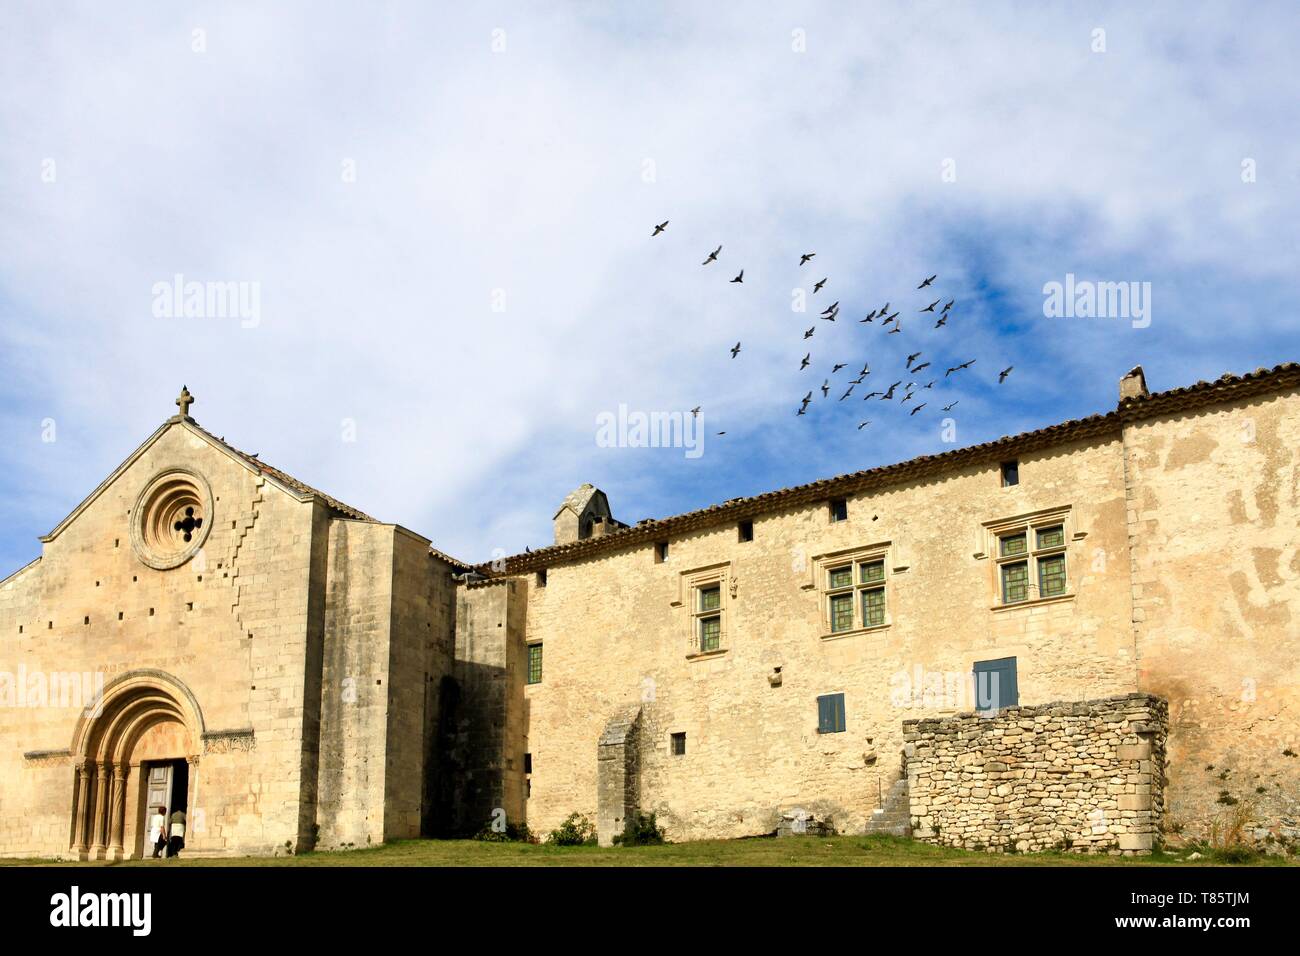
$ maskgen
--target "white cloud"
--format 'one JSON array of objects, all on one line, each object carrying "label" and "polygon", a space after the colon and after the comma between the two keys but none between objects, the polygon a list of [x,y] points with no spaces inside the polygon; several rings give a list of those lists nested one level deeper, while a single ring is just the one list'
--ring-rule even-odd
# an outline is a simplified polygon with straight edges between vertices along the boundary
[{"label": "white cloud", "polygon": [[[861,403],[839,419],[795,420],[797,399],[830,371],[822,363],[800,375],[801,331],[816,321],[815,360],[870,361],[881,378],[910,350],[854,320],[889,298],[907,315],[920,274],[938,271],[959,316],[948,340],[914,319],[900,336],[947,357],[977,355],[984,384],[1002,360],[1016,364],[1015,390],[967,382],[959,392],[963,444],[1107,406],[1119,373],[1144,360],[1157,387],[1295,356],[1295,319],[1270,311],[1296,292],[1297,78],[1290,64],[1298,30],[1284,8],[1103,10],[894,5],[846,19],[842,5],[806,5],[778,15],[747,6],[610,14],[595,8],[323,8],[319,5],[180,11],[163,4],[119,10],[33,8],[2,35],[1,142],[0,305],[7,366],[23,367],[26,384],[0,392],[15,465],[46,491],[31,507],[53,525],[56,491],[68,508],[165,416],[182,381],[198,395],[195,418],[234,442],[381,517],[408,525],[467,558],[544,542],[554,504],[581,480],[602,482],[625,520],[937,449],[937,426]],[[728,437],[709,442],[704,461],[597,449],[594,416],[623,402],[646,410],[704,406]],[[1042,324],[1040,286],[1067,272],[1156,284],[1153,328]],[[171,275],[261,283],[262,321],[153,319],[150,287]],[[33,423],[49,412],[67,423],[80,467],[40,446]],[[788,309],[795,282],[831,275],[807,316]],[[837,297],[845,313],[833,327],[811,317]],[[339,441],[341,419],[357,421],[357,443]],[[1258,161],[1258,182],[1240,182],[1244,157]],[[1089,51],[1096,26],[1107,29],[1107,53]],[[807,53],[790,51],[793,29],[806,30]],[[206,53],[191,51],[193,28],[206,29]],[[57,182],[40,181],[45,158],[57,162]],[[705,269],[698,262],[719,242],[723,258]],[[493,28],[505,29],[506,51],[492,53]],[[957,182],[939,178],[946,158],[956,161]],[[796,268],[798,253],[816,249],[815,266]],[[649,226],[666,218],[669,232],[651,241]],[[506,312],[492,312],[493,290],[504,290]],[[356,183],[341,180],[344,162],[355,161]]]}]

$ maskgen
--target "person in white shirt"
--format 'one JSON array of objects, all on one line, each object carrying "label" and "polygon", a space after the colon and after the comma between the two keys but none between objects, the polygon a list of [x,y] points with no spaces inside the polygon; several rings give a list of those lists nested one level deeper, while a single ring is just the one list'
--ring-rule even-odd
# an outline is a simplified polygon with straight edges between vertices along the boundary
[{"label": "person in white shirt", "polygon": [[168,839],[166,822],[167,824],[166,810],[164,806],[157,806],[150,822],[149,837],[153,845],[153,858],[158,858],[167,845]]}]

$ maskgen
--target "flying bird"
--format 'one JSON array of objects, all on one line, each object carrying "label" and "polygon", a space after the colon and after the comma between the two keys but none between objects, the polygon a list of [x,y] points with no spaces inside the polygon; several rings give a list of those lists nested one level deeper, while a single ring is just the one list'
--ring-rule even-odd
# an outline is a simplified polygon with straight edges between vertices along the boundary
[{"label": "flying bird", "polygon": [[839,401],[843,401],[849,397],[853,390],[854,385],[850,384],[850,385]]},{"label": "flying bird", "polygon": [[970,361],[948,369],[945,373],[945,377],[954,372],[968,368],[975,363],[976,360],[970,360]]},{"label": "flying bird", "polygon": [[828,397],[829,391],[829,381],[830,380],[826,379],[821,387],[822,392],[824,397]]},{"label": "flying bird", "polygon": [[951,410],[955,405],[959,403],[959,401],[955,401],[944,407],[941,410],[946,412]]},{"label": "flying bird", "polygon": [[825,320],[835,322],[838,315],[838,309],[837,311],[827,314],[820,315],[819,318]]},{"label": "flying bird", "polygon": [[890,330],[889,334],[895,334],[901,332],[901,324],[896,323],[894,329]]},{"label": "flying bird", "polygon": [[942,307],[941,312],[946,314],[954,304],[956,300],[950,300]]},{"label": "flying bird", "polygon": [[869,420],[860,423],[857,427],[858,431],[865,427],[871,424]]},{"label": "flying bird", "polygon": [[801,256],[799,265],[802,266],[815,257],[816,253],[808,253]]},{"label": "flying bird", "polygon": [[865,395],[863,400],[865,401],[877,396],[881,395],[882,393],[878,391],[873,391]]},{"label": "flying bird", "polygon": [[918,311],[920,312],[933,312],[936,305],[942,300],[935,300],[925,308]]},{"label": "flying bird", "polygon": [[742,269],[738,275],[730,281],[733,283],[743,283],[744,270]]},{"label": "flying bird", "polygon": [[812,392],[810,389],[809,391],[802,400],[802,404],[806,407],[810,403],[812,399]]},{"label": "flying bird", "polygon": [[806,405],[802,405],[796,410],[796,415],[802,416],[806,414]]},{"label": "flying bird", "polygon": [[873,320],[877,314],[877,310],[873,310],[863,319],[859,321],[861,322],[868,323],[873,321]]},{"label": "flying bird", "polygon": [[827,278],[823,278],[823,279],[816,283],[813,291],[815,295],[825,284],[828,280]]},{"label": "flying bird", "polygon": [[999,374],[999,384],[1003,383],[1009,375],[1012,370],[1013,370],[1014,366],[1010,366],[1003,370]]},{"label": "flying bird", "polygon": [[928,361],[911,369],[912,372],[915,373],[920,371],[925,368],[930,366],[932,362]]},{"label": "flying bird", "polygon": [[919,351],[911,354],[907,357],[906,366],[910,369],[912,362],[916,360],[923,352]]},{"label": "flying bird", "polygon": [[932,389],[936,381],[932,380],[923,386],[924,389]]},{"label": "flying bird", "polygon": [[864,377],[870,373],[869,364],[864,362],[864,366],[859,375]]},{"label": "flying bird", "polygon": [[696,406],[690,410],[693,417],[698,417],[701,410],[701,406]]},{"label": "flying bird", "polygon": [[832,374],[836,373],[847,366],[843,363],[838,363],[833,365]]},{"label": "flying bird", "polygon": [[937,273],[924,280],[917,288],[919,290],[930,286],[933,281],[937,278]]},{"label": "flying bird", "polygon": [[891,385],[883,395],[881,400],[892,400],[895,389],[902,384],[900,380]]},{"label": "flying bird", "polygon": [[805,332],[803,337],[805,340],[813,336],[816,327],[812,327]]},{"label": "flying bird", "polygon": [[717,260],[719,254],[723,246],[719,245],[714,251],[710,253],[706,259],[702,263],[702,265],[707,265]]},{"label": "flying bird", "polygon": [[839,304],[838,300],[830,306],[825,309],[822,314],[825,315],[837,311]]},{"label": "flying bird", "polygon": [[915,407],[910,414],[912,416],[919,412],[922,408],[926,407],[926,403],[922,403]]},{"label": "flying bird", "polygon": [[658,235],[664,231],[669,223],[669,221],[665,221],[664,223],[656,225],[652,234],[652,238]]},{"label": "flying bird", "polygon": [[948,316],[944,315],[936,322],[935,329],[942,327],[946,324]]},{"label": "flying bird", "polygon": [[738,341],[734,347],[730,350],[732,359],[734,359],[741,350],[741,343]]},{"label": "flying bird", "polygon": [[810,353],[807,353],[803,359],[800,366],[800,370],[806,368],[810,363]]}]

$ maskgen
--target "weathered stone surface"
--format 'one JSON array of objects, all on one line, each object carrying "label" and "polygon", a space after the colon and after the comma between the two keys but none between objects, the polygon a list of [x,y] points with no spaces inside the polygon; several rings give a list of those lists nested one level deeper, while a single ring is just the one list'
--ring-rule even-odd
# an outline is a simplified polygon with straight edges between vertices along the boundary
[{"label": "weathered stone surface", "polygon": [[[915,835],[921,839],[950,846],[1020,852],[1067,848],[1090,852],[1149,852],[1163,807],[1164,777],[1150,768],[1163,767],[1168,703],[1152,695],[1130,694],[1107,699],[1010,708],[978,719],[959,740],[943,733],[944,724],[966,723],[972,715],[959,715],[946,722],[908,721],[907,728],[930,728],[919,736],[914,754],[905,755]],[[984,768],[965,775],[978,779],[995,767],[1001,781],[992,795],[985,787],[954,787],[950,768],[964,765]],[[1076,755],[1042,784],[1030,766],[1063,751]],[[1005,731],[1032,717],[1037,731],[1031,739]],[[1131,770],[1141,766],[1139,785],[1127,782]]]}]

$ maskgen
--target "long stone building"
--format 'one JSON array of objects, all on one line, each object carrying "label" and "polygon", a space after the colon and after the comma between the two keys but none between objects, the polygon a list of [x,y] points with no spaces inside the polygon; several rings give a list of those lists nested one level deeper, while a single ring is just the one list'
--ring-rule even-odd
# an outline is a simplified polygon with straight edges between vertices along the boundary
[{"label": "long stone building", "polygon": [[509,820],[545,833],[574,811],[590,815],[607,843],[635,810],[654,812],[672,839],[761,835],[806,822],[853,834],[900,821],[921,836],[959,845],[1145,850],[1163,830],[1199,834],[1231,808],[1284,842],[1300,834],[1300,364],[1150,394],[1140,368],[1123,377],[1115,410],[1024,434],[632,525],[615,520],[606,494],[584,484],[554,514],[555,544],[474,567],[443,554],[417,533],[373,518],[242,452],[200,427],[189,413],[192,397],[44,538],[41,556],[0,583],[0,855],[115,859],[145,854],[147,807],[186,808],[191,854],[262,854],[369,845],[402,837],[466,834]]}]

